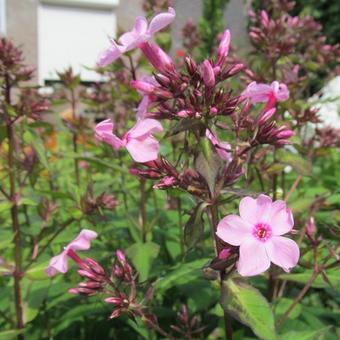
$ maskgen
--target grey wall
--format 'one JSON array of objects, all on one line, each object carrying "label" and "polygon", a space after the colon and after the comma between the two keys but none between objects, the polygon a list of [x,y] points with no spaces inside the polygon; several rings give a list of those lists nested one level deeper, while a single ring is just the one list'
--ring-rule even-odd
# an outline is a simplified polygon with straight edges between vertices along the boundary
[{"label": "grey wall", "polygon": [[38,35],[37,22],[37,12],[38,0],[7,0],[6,3],[7,27],[7,36],[14,41],[15,45],[22,45],[26,64],[36,66],[38,59],[38,40],[37,33]]}]

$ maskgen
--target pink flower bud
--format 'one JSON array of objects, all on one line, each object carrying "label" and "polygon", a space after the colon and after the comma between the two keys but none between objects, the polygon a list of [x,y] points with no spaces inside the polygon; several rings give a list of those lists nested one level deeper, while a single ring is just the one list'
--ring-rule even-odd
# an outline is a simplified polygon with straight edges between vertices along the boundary
[{"label": "pink flower bud", "polygon": [[126,262],[126,258],[124,252],[121,250],[117,250],[116,252],[116,256],[120,263],[124,264]]},{"label": "pink flower bud", "polygon": [[170,56],[161,49],[157,44],[151,43],[143,43],[141,46],[141,50],[142,50],[145,56],[155,68],[161,72],[174,71],[175,67],[173,62]]},{"label": "pink flower bud", "polygon": [[156,87],[153,85],[147,82],[142,81],[138,80],[132,80],[130,83],[131,86],[137,90],[138,90],[145,94],[152,94],[155,90]]},{"label": "pink flower bud", "polygon": [[217,53],[217,65],[221,65],[224,61],[224,60],[227,56],[229,52],[230,44],[230,31],[228,30],[226,30],[223,34],[222,38],[219,45]]},{"label": "pink flower bud", "polygon": [[275,135],[279,139],[287,139],[295,135],[295,133],[291,130],[283,130],[285,131],[281,131]]},{"label": "pink flower bud", "polygon": [[313,238],[317,230],[315,220],[313,216],[308,219],[308,220],[305,227],[306,228],[306,232],[309,237]]},{"label": "pink flower bud", "polygon": [[273,108],[267,111],[262,112],[259,117],[258,122],[259,125],[261,125],[268,121],[268,120],[272,118],[276,111],[276,108]]},{"label": "pink flower bud", "polygon": [[207,87],[213,87],[215,84],[215,76],[213,68],[209,60],[205,60],[202,65],[202,76],[204,83]]},{"label": "pink flower bud", "polygon": [[267,28],[269,25],[269,18],[267,12],[264,10],[262,10],[261,13],[261,22],[263,26]]},{"label": "pink flower bud", "polygon": [[193,115],[193,112],[189,110],[182,110],[178,112],[177,115],[178,116],[184,118],[188,117]]},{"label": "pink flower bud", "polygon": [[227,259],[230,256],[231,252],[230,248],[226,248],[222,249],[219,253],[218,258],[221,260]]}]

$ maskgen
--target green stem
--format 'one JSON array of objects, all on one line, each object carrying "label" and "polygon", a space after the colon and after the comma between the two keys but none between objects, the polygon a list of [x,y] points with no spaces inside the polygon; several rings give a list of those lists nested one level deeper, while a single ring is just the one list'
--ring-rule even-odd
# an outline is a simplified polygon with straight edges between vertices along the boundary
[{"label": "green stem", "polygon": [[[21,230],[19,222],[19,214],[17,202],[16,191],[15,168],[15,143],[14,128],[10,121],[10,116],[8,115],[7,131],[8,143],[8,165],[10,193],[9,196],[12,204],[11,211],[12,227],[14,235],[14,251],[15,269],[13,274],[14,280],[14,288],[15,304],[17,327],[19,330],[24,328],[23,314],[21,290],[22,266],[22,247]],[[11,103],[9,77],[5,77],[6,88],[5,99],[8,105]],[[24,340],[24,334],[19,334],[17,337],[18,340]]]}]

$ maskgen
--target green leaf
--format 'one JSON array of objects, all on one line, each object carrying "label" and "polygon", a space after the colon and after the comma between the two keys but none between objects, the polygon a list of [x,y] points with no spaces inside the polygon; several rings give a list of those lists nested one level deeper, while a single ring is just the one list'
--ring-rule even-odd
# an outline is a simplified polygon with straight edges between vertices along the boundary
[{"label": "green leaf", "polygon": [[211,152],[209,154],[201,152],[195,160],[195,168],[199,174],[203,177],[208,185],[210,192],[213,194],[215,190],[215,185],[217,177],[222,166],[223,162],[219,156],[215,153]]},{"label": "green leaf", "polygon": [[126,251],[127,256],[131,259],[132,262],[139,274],[139,280],[144,281],[148,278],[151,267],[154,260],[158,256],[160,248],[159,245],[153,242],[148,242],[144,243],[138,242],[129,247]]},{"label": "green leaf", "polygon": [[154,286],[157,294],[161,294],[174,286],[179,286],[177,285],[185,284],[195,279],[199,276],[202,276],[202,267],[211,259],[207,258],[201,259],[186,263],[181,263],[170,269],[169,269],[167,274],[163,277],[156,281]]},{"label": "green leaf", "polygon": [[47,261],[33,266],[29,269],[26,271],[25,276],[29,279],[36,281],[37,280],[50,280],[50,279],[45,272],[46,267],[47,268],[49,261]]},{"label": "green leaf", "polygon": [[291,331],[287,333],[281,335],[280,338],[282,340],[311,340],[324,339],[321,336],[325,334],[330,328],[331,326],[317,330],[297,331]]},{"label": "green leaf", "polygon": [[257,336],[261,339],[269,340],[272,339],[276,339],[274,321],[274,317],[269,304],[260,292],[259,290],[237,279],[231,279],[222,282],[222,288],[221,305],[225,311],[244,324],[250,327]]},{"label": "green leaf", "polygon": [[204,225],[203,214],[205,209],[209,204],[205,202],[200,202],[192,211],[189,219],[185,225],[184,230],[184,240],[185,244],[188,248],[192,248],[201,238],[204,232]]},{"label": "green leaf", "polygon": [[[279,278],[284,280],[296,282],[301,283],[305,283],[311,278],[312,274],[312,270],[306,270],[302,273],[292,274],[280,274]],[[330,281],[333,287],[339,287],[340,285],[340,268],[332,268],[334,269],[329,269],[325,272],[329,281]],[[312,287],[319,288],[324,288],[329,287],[329,285],[323,278],[321,274],[320,273],[314,282],[313,281]]]},{"label": "green leaf", "polygon": [[24,135],[24,139],[27,143],[31,144],[37,153],[40,161],[46,169],[50,168],[43,142],[41,138],[33,129],[30,129],[25,131]]},{"label": "green leaf", "polygon": [[25,329],[18,330],[14,329],[16,330],[12,330],[4,331],[0,332],[0,340],[7,340],[16,339],[17,335],[21,334],[25,332]]},{"label": "green leaf", "polygon": [[294,170],[298,173],[303,176],[307,176],[311,175],[312,171],[312,167],[311,163],[303,158],[298,154],[293,153],[284,149],[278,149],[276,155],[279,162],[280,163],[286,164],[292,166]]},{"label": "green leaf", "polygon": [[[275,312],[276,316],[278,316],[283,315],[293,302],[293,300],[288,298],[282,297],[283,298],[279,299],[277,303],[275,308]],[[298,317],[301,313],[302,309],[301,304],[297,304],[290,314],[289,313],[289,318],[291,318],[293,319]]]}]

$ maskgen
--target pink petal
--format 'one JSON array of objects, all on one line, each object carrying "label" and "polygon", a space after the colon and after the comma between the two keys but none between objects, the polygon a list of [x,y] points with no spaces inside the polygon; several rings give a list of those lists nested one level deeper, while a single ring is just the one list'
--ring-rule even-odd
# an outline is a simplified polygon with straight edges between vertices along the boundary
[{"label": "pink petal", "polygon": [[260,242],[253,238],[247,238],[240,246],[240,255],[239,260],[237,265],[237,269],[240,275],[245,276],[252,276],[260,274],[266,271],[270,266],[270,261],[265,248],[264,243]]},{"label": "pink petal", "polygon": [[174,9],[170,7],[169,8],[167,13],[161,13],[155,16],[151,21],[149,26],[148,33],[151,35],[158,31],[162,30],[164,28],[170,24],[175,18],[176,14]]},{"label": "pink petal", "polygon": [[117,41],[125,47],[125,51],[129,51],[137,47],[142,43],[148,40],[149,39],[147,35],[146,34],[147,26],[147,22],[145,18],[140,16],[135,19],[135,22],[133,30],[129,32],[124,33]]},{"label": "pink petal", "polygon": [[258,84],[254,81],[249,84],[246,89],[242,94],[242,96],[249,99],[251,103],[256,104],[254,103],[262,102],[266,102],[273,91],[271,86],[266,84]]},{"label": "pink petal", "polygon": [[229,143],[225,142],[219,142],[216,136],[208,129],[206,129],[206,136],[211,142],[214,146],[217,153],[220,157],[220,158],[229,162],[232,160],[231,154],[230,149],[231,151],[231,147]]},{"label": "pink petal", "polygon": [[121,54],[125,52],[125,48],[126,47],[117,45],[115,41],[112,41],[112,45],[107,49],[99,54],[97,61],[97,66],[100,67],[104,67],[108,65],[117,59],[121,56]]},{"label": "pink petal", "polygon": [[149,135],[153,133],[164,131],[163,130],[161,123],[157,120],[148,118],[148,119],[141,120],[137,122],[135,126],[131,129],[129,131],[127,134],[128,138],[138,138]]},{"label": "pink petal", "polygon": [[107,119],[103,121],[96,125],[95,130],[95,135],[96,139],[102,142],[104,142],[110,145],[115,149],[119,149],[122,145],[122,141],[115,135],[112,132],[114,125],[111,119]]},{"label": "pink petal", "polygon": [[139,120],[143,120],[144,118],[151,101],[150,100],[148,95],[144,95],[137,108],[137,119]]},{"label": "pink petal", "polygon": [[246,221],[254,225],[259,222],[267,222],[268,220],[271,205],[272,201],[270,197],[262,194],[257,197],[256,200],[248,196],[242,199],[240,203],[239,208],[240,216]]},{"label": "pink petal", "polygon": [[225,242],[235,246],[238,246],[246,239],[252,236],[252,225],[248,223],[236,215],[228,215],[221,220],[218,224],[216,234],[220,238]]},{"label": "pink petal", "polygon": [[141,163],[148,162],[154,160],[158,158],[159,148],[160,148],[159,143],[156,139],[151,136],[144,139],[134,139],[134,138],[129,140],[126,145],[126,148],[134,160]]},{"label": "pink petal", "polygon": [[58,255],[53,257],[50,261],[48,266],[45,270],[46,274],[51,277],[56,275],[58,271],[59,272],[62,273],[66,273],[68,269],[68,258],[66,254],[66,251],[63,251],[62,253]]},{"label": "pink petal", "polygon": [[287,202],[278,200],[273,203],[271,207],[270,216],[268,220],[269,224],[271,225],[272,231],[274,235],[281,235],[287,233],[291,231],[294,225],[294,222],[293,215],[290,209],[287,208],[286,203]]},{"label": "pink petal", "polygon": [[145,17],[139,16],[135,19],[135,22],[133,30],[134,31],[137,33],[141,34],[145,34],[147,30],[148,24],[148,23]]},{"label": "pink petal", "polygon": [[85,229],[84,228],[74,240],[70,242],[66,249],[79,250],[85,250],[89,249],[91,245],[91,241],[97,237],[97,233],[91,230]]},{"label": "pink petal", "polygon": [[283,268],[287,272],[298,263],[299,258],[300,254],[299,248],[295,241],[291,240],[291,239],[279,236],[273,236],[270,240],[264,243],[269,259],[275,264]]}]

